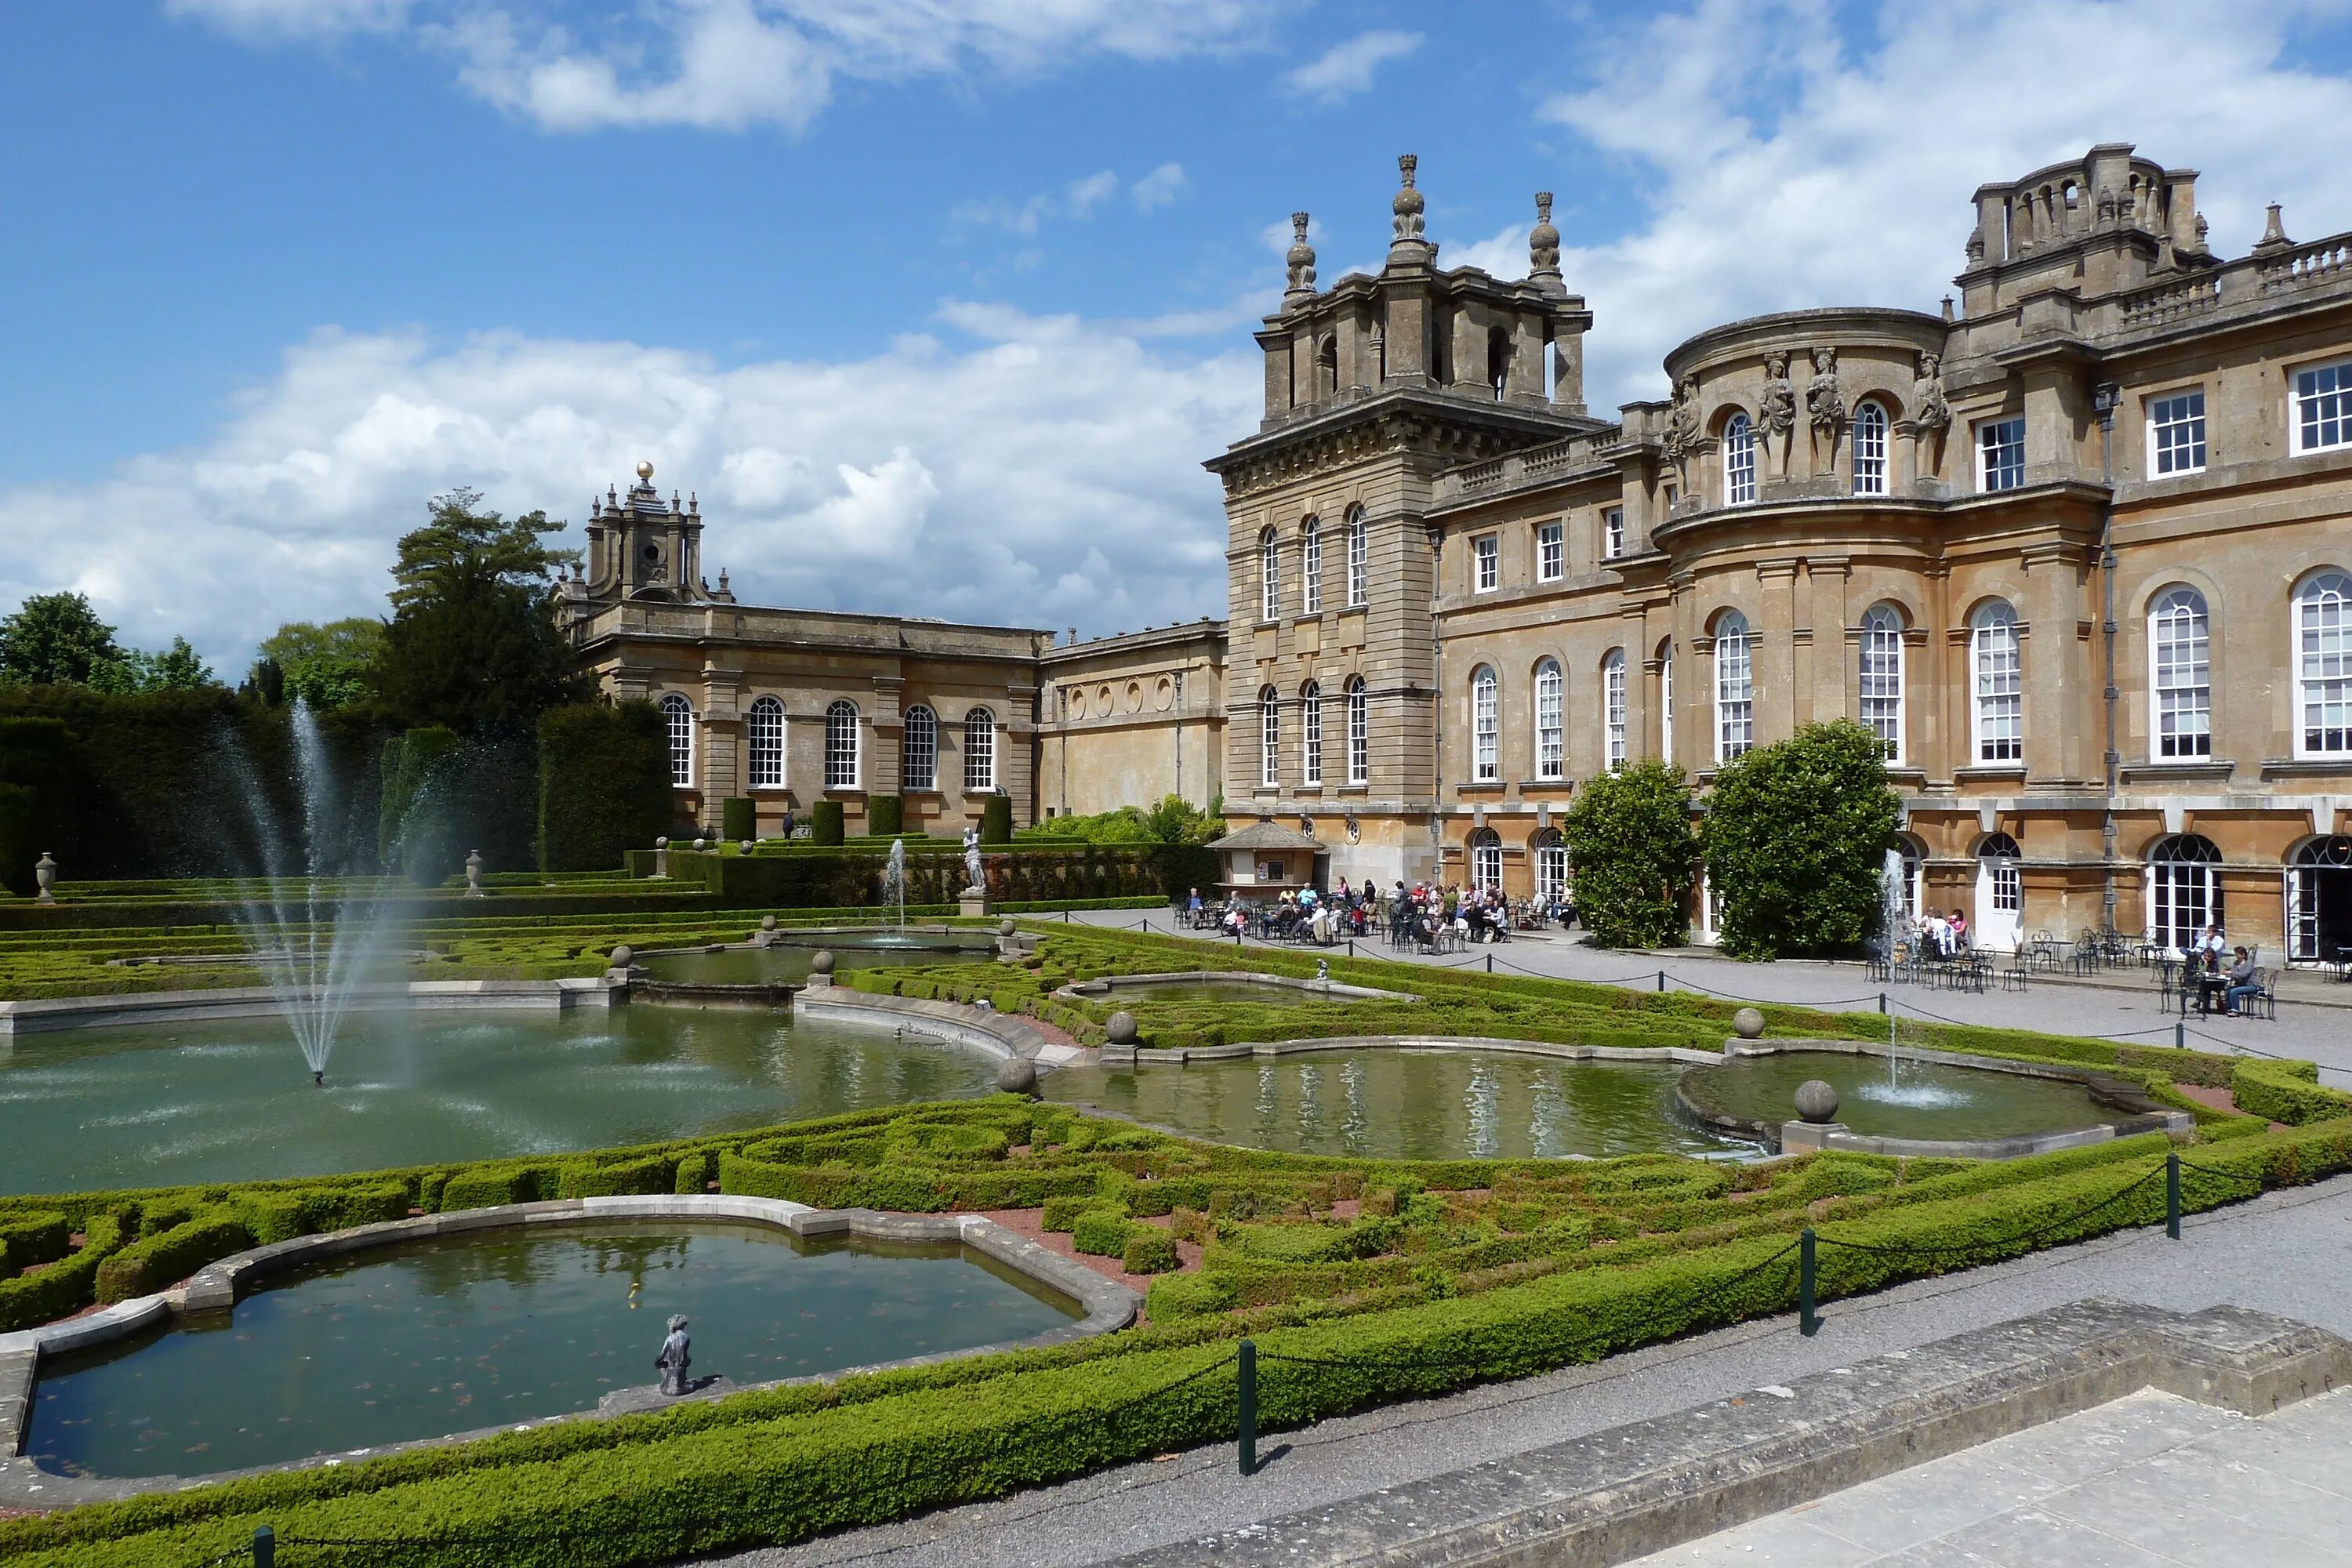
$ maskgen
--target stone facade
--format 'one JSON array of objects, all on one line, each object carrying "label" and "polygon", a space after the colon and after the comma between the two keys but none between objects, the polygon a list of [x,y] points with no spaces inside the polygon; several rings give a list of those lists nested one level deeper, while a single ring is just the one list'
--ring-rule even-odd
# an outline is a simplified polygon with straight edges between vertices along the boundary
[{"label": "stone facade", "polygon": [[1129,805],[1147,807],[1173,794],[1202,808],[1213,804],[1223,787],[1225,623],[1205,619],[1080,643],[1074,637],[1045,653],[1039,660],[1040,692],[1036,803],[1041,818],[1093,814]]},{"label": "stone facade", "polygon": [[[1356,809],[1395,849],[1379,869],[1528,890],[1561,870],[1549,834],[1580,780],[1624,759],[1663,754],[1706,782],[1725,757],[1834,716],[1871,721],[1889,741],[1915,901],[1964,909],[1987,940],[2109,923],[2173,938],[2213,915],[2265,957],[2333,958],[2352,921],[2352,279],[2347,236],[2294,245],[2277,222],[2242,259],[2214,256],[2194,206],[2194,178],[2109,144],[2017,182],[1980,189],[1956,310],[1830,309],[1761,317],[1705,331],[1667,355],[1672,400],[1627,405],[1613,426],[1583,416],[1572,352],[1556,353],[1548,392],[1536,367],[1544,331],[1572,342],[1591,318],[1557,284],[1557,237],[1539,226],[1525,283],[1434,269],[1402,238],[1381,278],[1294,289],[1259,338],[1269,363],[1265,426],[1209,466],[1226,479],[1235,607],[1271,608],[1235,658],[1226,801],[1309,813],[1334,792],[1305,784],[1294,693],[1364,667],[1374,678],[1372,784]],[[1302,525],[1359,509],[1386,531],[1362,630],[1310,615],[1294,586]],[[1370,357],[1360,345],[1376,300],[1423,346],[1423,357]],[[1265,783],[1255,701],[1269,687],[1278,701],[1275,783]],[[1259,540],[1271,529],[1280,592],[1266,600]]]}]

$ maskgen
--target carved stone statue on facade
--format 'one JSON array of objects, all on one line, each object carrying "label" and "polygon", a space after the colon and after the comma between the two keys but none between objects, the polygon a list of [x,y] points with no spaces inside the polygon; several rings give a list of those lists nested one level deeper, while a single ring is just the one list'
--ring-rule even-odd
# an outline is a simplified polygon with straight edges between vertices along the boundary
[{"label": "carved stone statue on facade", "polygon": [[1811,352],[1815,373],[1808,384],[1806,400],[1814,451],[1813,470],[1817,476],[1836,472],[1838,446],[1846,417],[1846,406],[1836,374],[1836,350],[1818,347]]},{"label": "carved stone statue on facade", "polygon": [[1286,256],[1287,285],[1285,297],[1286,301],[1297,298],[1311,298],[1315,292],[1317,255],[1308,242],[1309,214],[1296,211],[1292,216],[1294,240]]},{"label": "carved stone statue on facade", "polygon": [[1764,387],[1759,403],[1758,423],[1774,477],[1785,477],[1795,417],[1795,393],[1788,372],[1790,356],[1784,352],[1768,355]]},{"label": "carved stone statue on facade", "polygon": [[1685,375],[1675,391],[1663,443],[1665,457],[1675,468],[1685,494],[1689,492],[1688,461],[1699,438],[1698,387],[1696,375]]},{"label": "carved stone statue on facade", "polygon": [[1940,474],[1946,437],[1953,418],[1940,384],[1940,356],[1934,352],[1920,352],[1912,391],[1911,419],[1918,438],[1918,477],[1929,479]]},{"label": "carved stone statue on facade", "polygon": [[655,1365],[661,1375],[660,1391],[666,1395],[677,1396],[688,1393],[688,1376],[690,1341],[687,1331],[688,1321],[684,1315],[672,1315],[667,1321],[667,1334],[657,1354]]},{"label": "carved stone statue on facade", "polygon": [[981,841],[978,830],[968,826],[963,836],[963,857],[970,885],[963,890],[967,895],[985,896],[984,870],[980,845]]}]

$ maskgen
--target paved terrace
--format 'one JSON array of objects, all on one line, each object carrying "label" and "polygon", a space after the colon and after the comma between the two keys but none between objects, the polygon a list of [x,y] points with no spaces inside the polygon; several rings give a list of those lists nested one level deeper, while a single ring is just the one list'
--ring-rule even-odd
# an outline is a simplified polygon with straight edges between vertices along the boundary
[{"label": "paved terrace", "polygon": [[[2165,1011],[2153,970],[2114,969],[2085,979],[2038,970],[2025,993],[2002,991],[1996,981],[1984,995],[1870,980],[1859,963],[1815,961],[1740,963],[1696,948],[1657,952],[1603,950],[1585,945],[1582,932],[1553,930],[1435,957],[1390,946],[1385,936],[1357,941],[1358,956],[1444,967],[1483,969],[1491,955],[1496,973],[1625,984],[1630,989],[1655,990],[1661,970],[1668,975],[1668,987],[1730,998],[1815,1006],[1830,1011],[1876,1011],[1883,992],[1897,1016],[2105,1037],[2128,1036],[2132,1044],[2169,1046],[2175,1019]],[[2318,973],[2294,972],[2283,978],[2278,1020],[2189,1016],[2187,1042],[2192,1048],[2263,1053],[2313,1060],[2333,1070],[2323,1077],[2335,1087],[2352,1087],[2352,986]],[[1071,921],[1134,931],[1147,921],[1153,933],[1175,934],[1164,911],[1098,910],[1072,913]],[[1244,946],[1314,954],[1325,950],[1251,940]]]}]

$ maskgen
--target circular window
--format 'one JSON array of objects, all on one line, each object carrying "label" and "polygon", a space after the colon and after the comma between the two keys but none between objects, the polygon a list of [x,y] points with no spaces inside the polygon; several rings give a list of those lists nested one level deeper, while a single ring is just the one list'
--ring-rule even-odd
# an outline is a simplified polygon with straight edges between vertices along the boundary
[{"label": "circular window", "polygon": [[1069,695],[1069,706],[1072,718],[1082,719],[1087,716],[1087,705],[1086,695],[1082,690],[1074,689]]},{"label": "circular window", "polygon": [[1154,695],[1155,706],[1160,711],[1167,711],[1171,708],[1173,700],[1173,686],[1171,679],[1162,676],[1157,683]]},{"label": "circular window", "polygon": [[1099,713],[1108,716],[1114,710],[1114,698],[1112,689],[1108,685],[1103,685],[1098,689],[1097,695],[1097,707]]},{"label": "circular window", "polygon": [[1139,682],[1130,682],[1127,689],[1126,698],[1126,708],[1128,712],[1133,713],[1140,710],[1142,704],[1142,689]]},{"label": "circular window", "polygon": [[643,553],[647,562],[657,562],[661,556],[661,551],[659,545],[655,543],[647,543],[644,548]]}]

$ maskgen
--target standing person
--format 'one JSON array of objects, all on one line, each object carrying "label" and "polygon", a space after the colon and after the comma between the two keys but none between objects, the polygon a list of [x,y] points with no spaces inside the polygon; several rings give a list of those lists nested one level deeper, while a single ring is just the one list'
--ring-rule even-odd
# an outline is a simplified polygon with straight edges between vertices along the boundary
[{"label": "standing person", "polygon": [[795,817],[793,808],[788,805],[783,812],[781,826],[781,837],[789,842],[793,837],[795,826]]}]

